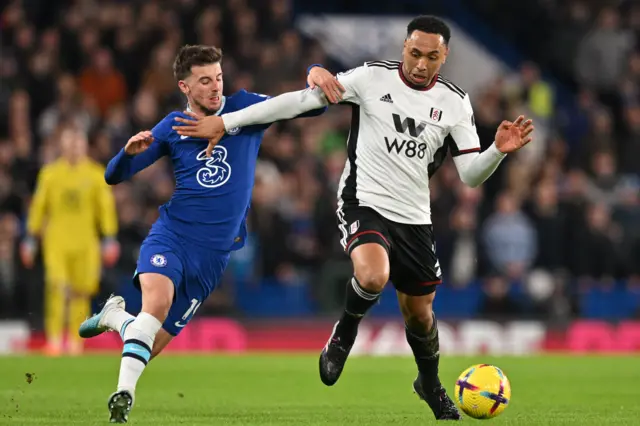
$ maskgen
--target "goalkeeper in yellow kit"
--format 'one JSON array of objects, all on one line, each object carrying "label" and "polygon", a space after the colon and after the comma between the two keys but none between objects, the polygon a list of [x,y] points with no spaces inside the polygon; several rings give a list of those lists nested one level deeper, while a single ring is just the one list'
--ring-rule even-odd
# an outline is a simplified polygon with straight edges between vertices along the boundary
[{"label": "goalkeeper in yellow kit", "polygon": [[28,217],[27,230],[28,234],[21,247],[21,258],[26,267],[33,267],[37,238],[41,237],[45,274],[45,330],[47,341],[46,351],[50,356],[62,353],[63,333],[66,324],[68,331],[68,350],[75,355],[81,352],[83,344],[76,331],[90,313],[91,299],[99,289],[102,261],[107,266],[114,264],[119,256],[119,246],[115,238],[117,230],[117,216],[112,190],[104,181],[104,168],[87,156],[87,136],[75,128],[65,128],[60,135],[61,157],[40,170],[36,187]]}]

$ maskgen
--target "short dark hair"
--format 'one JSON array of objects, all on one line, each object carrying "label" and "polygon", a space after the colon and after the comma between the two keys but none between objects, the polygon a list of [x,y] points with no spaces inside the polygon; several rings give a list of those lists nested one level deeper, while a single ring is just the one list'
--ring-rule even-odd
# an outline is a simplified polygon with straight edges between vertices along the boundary
[{"label": "short dark hair", "polygon": [[423,15],[415,18],[407,25],[407,37],[410,37],[415,30],[433,34],[437,34],[442,36],[446,44],[449,44],[451,36],[451,31],[448,25],[441,19],[437,17],[429,15]]},{"label": "short dark hair", "polygon": [[173,66],[173,73],[177,81],[183,80],[191,74],[191,68],[194,66],[202,66],[221,62],[223,54],[221,49],[213,46],[199,45],[186,45],[181,48],[176,57]]}]

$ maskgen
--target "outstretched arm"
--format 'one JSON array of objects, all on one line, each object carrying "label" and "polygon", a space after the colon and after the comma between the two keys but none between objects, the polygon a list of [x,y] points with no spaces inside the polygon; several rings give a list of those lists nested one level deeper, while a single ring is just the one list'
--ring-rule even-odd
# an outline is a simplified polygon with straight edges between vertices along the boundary
[{"label": "outstretched arm", "polygon": [[[329,103],[339,103],[342,99],[342,95],[344,89],[336,77],[321,65],[315,64],[309,67],[307,71],[307,88],[312,89],[317,87],[321,89]],[[240,103],[242,108],[247,108],[252,105],[264,102],[271,98],[270,96],[248,92],[246,92],[246,96],[241,97],[246,101]],[[290,118],[294,119],[314,117],[321,115],[328,110],[328,105],[323,105],[322,107],[303,112]],[[256,126],[265,129],[276,121],[269,121],[256,124]],[[197,115],[193,114],[186,114],[193,118],[198,119]],[[227,127],[228,130],[234,127]],[[182,121],[178,118],[177,121]]]},{"label": "outstretched arm", "polygon": [[154,139],[151,131],[143,131],[129,139],[126,146],[108,163],[105,173],[105,181],[110,185],[115,185],[130,178],[140,171],[149,166],[162,157],[167,154],[166,149],[166,144],[159,140]]},{"label": "outstretched arm", "polygon": [[321,90],[317,88],[315,89],[307,89],[299,91],[285,93],[262,102],[228,114],[223,114],[221,117],[224,124],[225,131],[238,127],[244,127],[252,125],[264,124],[282,120],[292,119],[306,112],[325,107],[329,103]]},{"label": "outstretched arm", "polygon": [[[215,146],[229,129],[264,124],[293,118],[309,111],[319,109],[330,104],[324,93],[317,87],[314,89],[308,88],[304,90],[285,93],[238,111],[220,116],[210,116],[201,118],[191,115],[192,119],[175,118],[180,124],[172,127],[179,135],[208,139],[207,157],[209,156]],[[369,68],[365,65],[337,75],[336,77],[344,89],[343,101],[358,104],[360,103],[361,95],[369,80]]]},{"label": "outstretched arm", "polygon": [[300,117],[319,115],[323,112],[329,104],[337,103],[343,100],[359,104],[360,86],[366,83],[368,69],[364,66],[334,76],[320,65],[314,63],[308,70],[307,89],[299,91],[285,93],[260,103],[232,113],[222,115],[225,131],[238,127],[270,123]]}]

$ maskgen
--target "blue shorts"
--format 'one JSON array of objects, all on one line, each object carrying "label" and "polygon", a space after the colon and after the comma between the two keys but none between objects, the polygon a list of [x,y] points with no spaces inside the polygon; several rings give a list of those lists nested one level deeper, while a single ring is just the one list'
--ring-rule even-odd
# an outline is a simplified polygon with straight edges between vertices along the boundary
[{"label": "blue shorts", "polygon": [[139,275],[146,273],[156,273],[168,277],[173,283],[175,287],[174,300],[163,326],[166,331],[176,337],[191,319],[199,307],[215,289],[221,279],[230,258],[230,252],[226,251],[209,250],[191,246],[171,232],[156,225],[141,246],[133,281],[137,290],[125,295],[126,309],[130,314],[137,315],[141,310],[141,293],[139,289]]}]

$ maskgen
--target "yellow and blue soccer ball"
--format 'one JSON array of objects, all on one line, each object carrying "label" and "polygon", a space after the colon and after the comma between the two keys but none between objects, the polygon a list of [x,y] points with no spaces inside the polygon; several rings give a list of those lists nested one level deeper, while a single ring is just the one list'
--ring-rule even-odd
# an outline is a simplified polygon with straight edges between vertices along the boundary
[{"label": "yellow and blue soccer ball", "polygon": [[473,418],[478,419],[487,419],[495,417],[502,413],[510,403],[511,399],[511,388],[510,383],[506,375],[498,367],[487,364],[478,364],[470,367],[463,372],[459,377],[455,386],[455,394],[453,398],[464,413]]}]

